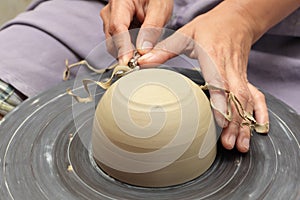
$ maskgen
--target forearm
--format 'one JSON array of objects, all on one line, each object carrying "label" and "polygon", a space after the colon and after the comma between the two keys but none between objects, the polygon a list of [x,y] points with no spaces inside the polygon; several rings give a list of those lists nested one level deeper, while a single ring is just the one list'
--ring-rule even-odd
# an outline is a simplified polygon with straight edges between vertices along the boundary
[{"label": "forearm", "polygon": [[228,12],[233,13],[237,12],[245,21],[248,21],[249,27],[253,35],[253,43],[263,35],[267,31],[273,26],[278,23],[298,8],[300,7],[300,0],[226,0],[218,6],[220,6],[221,10],[223,6],[223,8]]}]

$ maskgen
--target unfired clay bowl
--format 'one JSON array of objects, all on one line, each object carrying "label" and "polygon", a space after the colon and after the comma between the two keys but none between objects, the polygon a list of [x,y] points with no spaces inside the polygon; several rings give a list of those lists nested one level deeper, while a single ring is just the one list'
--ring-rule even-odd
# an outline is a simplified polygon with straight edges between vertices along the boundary
[{"label": "unfired clay bowl", "polygon": [[133,185],[147,187],[163,187],[181,184],[196,178],[206,171],[212,164],[216,155],[216,131],[213,117],[208,99],[199,86],[186,77],[176,72],[163,69],[144,69],[127,75],[115,82],[104,94],[97,107],[94,120],[92,138],[92,150],[95,161],[102,170],[115,179]]}]

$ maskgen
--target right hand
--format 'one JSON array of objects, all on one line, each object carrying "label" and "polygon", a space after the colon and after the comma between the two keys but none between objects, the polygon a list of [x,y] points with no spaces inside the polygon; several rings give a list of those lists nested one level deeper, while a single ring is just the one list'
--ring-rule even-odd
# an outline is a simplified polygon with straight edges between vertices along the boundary
[{"label": "right hand", "polygon": [[102,9],[100,15],[103,21],[103,26],[107,42],[108,51],[112,54],[117,56],[120,64],[127,64],[130,59],[133,55],[133,47],[128,30],[131,25],[135,25],[135,28],[141,28],[137,37],[136,46],[140,54],[144,54],[151,50],[156,43],[161,33],[162,28],[168,21],[172,15],[173,5],[173,0],[110,0],[108,4]]},{"label": "right hand", "polygon": [[[228,94],[217,89],[210,89],[210,97],[213,104],[215,118],[219,126],[223,128],[221,136],[221,142],[226,149],[231,149],[235,147],[241,152],[247,152],[249,149],[251,135],[250,128],[242,124],[248,122],[244,116],[250,115],[254,115],[256,122],[262,125],[268,124],[269,120],[267,107],[264,95],[247,80],[247,68],[248,58],[255,33],[256,24],[246,17],[238,5],[226,2],[219,5],[210,11],[195,18],[170,36],[156,45],[150,52],[139,58],[138,62],[140,66],[151,67],[164,62],[171,58],[184,53],[190,57],[198,59],[201,66],[201,71],[206,82],[210,85],[232,92],[239,101],[240,105],[236,102],[228,102]],[[225,117],[229,111],[232,111],[231,119]],[[268,125],[262,132],[268,132]]]}]

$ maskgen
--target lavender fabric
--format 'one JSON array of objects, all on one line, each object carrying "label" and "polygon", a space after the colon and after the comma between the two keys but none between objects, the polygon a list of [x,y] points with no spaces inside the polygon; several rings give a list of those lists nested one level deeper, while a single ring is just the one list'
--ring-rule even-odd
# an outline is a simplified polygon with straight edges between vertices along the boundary
[{"label": "lavender fabric", "polygon": [[11,21],[4,25],[0,33],[0,79],[9,83],[29,97],[41,92],[54,86],[62,81],[62,74],[64,70],[65,60],[68,59],[72,63],[86,57],[91,50],[98,44],[105,39],[102,29],[102,24],[99,14],[100,10],[104,5],[98,1],[72,0],[59,0],[43,1],[39,0],[32,3],[27,12],[21,14]]},{"label": "lavender fabric", "polygon": [[[88,0],[36,0],[28,7],[28,11],[21,14],[14,19],[3,26],[0,32],[0,79],[11,84],[26,95],[30,97],[57,84],[62,81],[62,75],[65,59],[68,58],[70,62],[74,62],[86,57],[94,47],[105,39],[102,29],[102,22],[99,16],[99,12],[104,5],[106,1]],[[254,45],[249,58],[248,77],[251,83],[282,100],[300,113],[300,18],[300,11],[299,9],[284,20],[274,27]],[[190,0],[175,0],[174,10],[172,19],[168,23],[167,27],[174,29],[181,27],[198,15],[207,12],[221,2],[220,0],[204,0],[200,1]]]}]

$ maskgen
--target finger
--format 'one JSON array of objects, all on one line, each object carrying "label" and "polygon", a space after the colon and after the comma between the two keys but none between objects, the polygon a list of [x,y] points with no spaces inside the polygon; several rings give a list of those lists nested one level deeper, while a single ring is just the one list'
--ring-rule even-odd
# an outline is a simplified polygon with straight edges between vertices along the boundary
[{"label": "finger", "polygon": [[128,61],[129,61],[133,54],[132,51],[133,51],[131,39],[129,34],[128,29],[135,13],[135,7],[132,1],[120,0],[112,0],[109,2],[110,6],[110,17],[109,21],[108,34],[112,36],[112,40],[114,44],[115,49],[116,49],[120,64],[122,64],[127,65]]},{"label": "finger", "polygon": [[106,47],[108,52],[115,58],[119,57],[118,56],[118,53],[111,36],[109,32],[109,28],[110,14],[111,16],[110,9],[110,4],[108,4],[101,10],[100,15],[102,19],[103,23],[103,30],[105,34],[106,40]]},{"label": "finger", "polygon": [[[232,117],[231,121],[228,122],[228,126],[225,128],[223,130],[221,134],[221,140],[223,147],[230,150],[231,149],[233,149],[237,141],[241,127],[242,121],[242,119],[238,113],[236,109],[235,103],[233,101],[229,103],[231,107],[227,108],[228,109],[232,112]],[[237,94],[236,89],[232,87],[232,83],[229,83],[229,90],[236,94]],[[243,106],[245,103],[241,98],[237,97],[241,102]]]},{"label": "finger", "polygon": [[137,42],[136,44],[137,48],[142,55],[150,51],[155,45],[160,37],[161,34],[163,29],[162,29],[169,19],[171,15],[173,7],[173,1],[169,0],[163,1],[159,0],[149,1],[149,5],[147,5],[145,17],[137,38]]},{"label": "finger", "polygon": [[[239,76],[237,72],[232,68],[228,68],[226,72],[227,77],[232,77],[228,81],[229,86],[229,90],[235,95],[236,99],[232,98],[231,108],[232,114],[232,120],[233,121],[229,122],[228,128],[224,129],[222,133],[222,143],[225,148],[232,148],[236,144],[237,149],[241,152],[247,152],[249,148],[250,134],[250,129],[248,130],[244,127],[241,126],[243,121],[244,111],[253,112],[253,106],[251,100],[250,93],[244,79],[240,79],[241,75]],[[234,139],[237,141],[233,142],[233,140]]]},{"label": "finger", "polygon": [[196,52],[197,52],[198,58],[204,78],[207,83],[212,86],[217,87],[224,90],[217,90],[211,89],[209,90],[211,99],[211,103],[212,105],[215,118],[216,121],[219,126],[224,128],[228,126],[228,119],[224,118],[226,117],[228,118],[233,116],[229,116],[230,112],[228,112],[228,106],[230,105],[228,101],[228,96],[225,92],[225,90],[229,91],[228,79],[227,75],[222,65],[219,61],[219,59],[214,56],[210,56],[201,46],[197,45]]},{"label": "finger", "polygon": [[[232,115],[232,119],[229,123],[227,127],[222,130],[221,136],[221,140],[223,147],[230,150],[231,148],[232,150],[236,143],[239,151],[242,150],[243,153],[244,149],[242,148],[239,148],[241,145],[240,141],[238,141],[238,137],[241,141],[241,138],[244,137],[246,138],[248,133],[246,129],[243,129],[242,125],[241,127],[242,121],[242,119],[235,110],[234,107],[234,103],[231,104],[231,105],[233,109],[231,110],[233,111]],[[242,137],[240,135],[242,130]]]},{"label": "finger", "polygon": [[238,137],[236,142],[236,146],[239,152],[245,153],[249,151],[250,142],[251,132],[250,128],[247,126],[241,126],[239,130],[239,132]]},{"label": "finger", "polygon": [[116,49],[119,61],[119,64],[123,65],[127,65],[129,60],[133,57],[133,52],[134,48],[132,42],[131,44],[131,40],[130,35],[128,31],[124,32],[122,32],[118,34],[112,36],[112,42],[113,40],[114,48]]},{"label": "finger", "polygon": [[108,38],[110,37],[109,30],[109,24],[111,12],[110,14],[110,8],[109,4],[104,7],[103,8],[100,12],[100,16],[103,22],[103,30],[107,39]]},{"label": "finger", "polygon": [[227,113],[227,95],[222,91],[218,91],[210,90],[209,93],[210,93],[212,108],[213,106],[213,111],[215,119],[219,127],[226,128],[228,125],[228,120],[224,115],[228,114]]},{"label": "finger", "polygon": [[223,65],[222,59],[213,53],[209,54],[203,47],[198,44],[194,47],[194,51],[198,58],[203,76],[206,82],[210,85],[220,89],[214,89],[210,88],[209,92],[210,94],[211,102],[216,122],[219,126],[224,128],[228,126],[229,117],[231,117],[228,108],[230,105],[228,101],[228,95],[225,91],[229,91],[229,85],[227,81],[229,77],[226,72]]},{"label": "finger", "polygon": [[[251,131],[250,126],[244,125],[242,127],[241,125],[236,143],[236,146],[238,150],[239,151],[243,153],[244,153],[248,152],[250,144]],[[247,103],[244,108],[244,111],[253,115],[253,104],[252,97],[249,90],[249,92],[250,96],[247,102],[245,103]],[[250,123],[244,120],[244,121],[241,122]]]},{"label": "finger", "polygon": [[109,33],[112,35],[118,34],[122,32],[127,31],[129,27],[135,13],[135,6],[133,2],[132,1],[124,0],[111,0],[109,3],[110,7],[110,11],[111,15],[110,16],[110,20]]},{"label": "finger", "polygon": [[163,30],[162,28],[158,27],[144,27],[146,26],[142,27],[141,28],[138,35],[136,45],[138,52],[142,55],[146,54],[147,53],[153,49],[153,48],[157,43],[160,37]]},{"label": "finger", "polygon": [[143,27],[162,27],[167,23],[171,16],[173,8],[173,0],[163,0],[165,1],[157,0],[151,0],[147,6],[146,11],[145,21],[144,19]]},{"label": "finger", "polygon": [[255,117],[257,123],[262,125],[267,124],[267,129],[263,132],[261,133],[267,133],[269,130],[268,123],[269,125],[269,118],[267,106],[264,94],[255,87],[252,84],[248,83],[248,86],[253,98],[254,105],[254,109]]},{"label": "finger", "polygon": [[114,42],[111,36],[107,38],[105,42],[106,42],[106,46],[107,50],[113,57],[117,59],[118,57],[118,51],[114,44]]},{"label": "finger", "polygon": [[235,88],[231,87],[231,92],[232,90],[234,95],[235,94],[237,100],[235,100],[233,112],[233,120],[240,124],[240,128],[237,131],[235,130],[230,134],[234,134],[236,137],[236,146],[239,152],[247,152],[249,148],[250,136],[250,128],[247,126],[243,126],[242,124],[244,121],[243,117],[245,112],[253,113],[253,107],[251,103],[251,99],[249,96],[249,92],[247,88],[243,87],[244,83],[239,83],[241,84],[233,84]]},{"label": "finger", "polygon": [[185,35],[179,30],[172,35],[160,42],[149,52],[140,57],[138,61],[140,65],[146,67],[152,64],[164,63],[166,61],[180,54],[193,43],[193,42],[192,38],[187,35]]},{"label": "finger", "polygon": [[226,128],[223,128],[221,135],[221,142],[224,148],[230,150],[234,148],[238,134],[240,127],[240,122],[235,120],[234,120],[230,122]]}]

